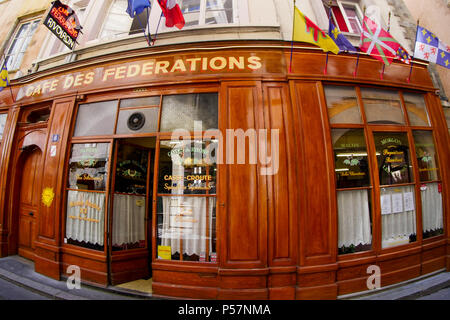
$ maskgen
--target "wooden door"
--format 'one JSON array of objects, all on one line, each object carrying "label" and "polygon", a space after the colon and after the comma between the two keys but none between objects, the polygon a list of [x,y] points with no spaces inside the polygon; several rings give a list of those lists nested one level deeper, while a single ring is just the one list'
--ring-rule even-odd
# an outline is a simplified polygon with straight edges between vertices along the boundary
[{"label": "wooden door", "polygon": [[41,177],[40,173],[42,169],[40,165],[41,161],[42,153],[38,147],[33,145],[23,152],[21,161],[19,161],[20,168],[16,168],[22,172],[18,177],[19,186],[18,187],[19,192],[18,197],[19,228],[18,233],[19,237],[18,242],[19,255],[30,259],[34,259],[34,251],[35,247],[34,243],[37,238],[37,228],[38,208],[40,196],[39,195]]}]

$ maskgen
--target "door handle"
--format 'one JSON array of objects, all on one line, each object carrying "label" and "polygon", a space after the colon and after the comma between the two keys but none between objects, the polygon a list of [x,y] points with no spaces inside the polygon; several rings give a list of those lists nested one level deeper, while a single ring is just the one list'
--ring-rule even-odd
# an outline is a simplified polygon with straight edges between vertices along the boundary
[{"label": "door handle", "polygon": [[29,212],[30,217],[31,216],[34,216],[34,213],[33,212]]}]

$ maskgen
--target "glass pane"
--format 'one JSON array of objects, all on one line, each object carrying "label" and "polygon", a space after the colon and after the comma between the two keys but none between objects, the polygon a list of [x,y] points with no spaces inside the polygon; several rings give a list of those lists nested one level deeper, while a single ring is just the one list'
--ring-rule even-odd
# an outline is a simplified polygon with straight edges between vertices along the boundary
[{"label": "glass pane", "polygon": [[201,93],[199,94],[192,94],[172,95],[164,96],[162,104],[161,126],[160,131],[163,132],[170,132],[179,129],[194,131],[194,121],[201,121],[201,126],[202,130],[214,129],[218,128],[218,93]]},{"label": "glass pane", "polygon": [[344,10],[347,17],[354,33],[359,34],[361,33],[361,25],[357,15],[356,9],[354,6],[350,5],[343,5]]},{"label": "glass pane", "polygon": [[379,174],[380,185],[385,185],[406,183],[413,182],[413,178],[408,141],[406,133],[395,133],[375,132],[374,137]]},{"label": "glass pane", "polygon": [[69,168],[68,187],[72,189],[93,190],[104,191],[105,189],[107,178],[107,173],[109,153],[109,143],[90,143],[88,144],[72,144],[72,150],[71,157],[69,161]]},{"label": "glass pane", "polygon": [[233,16],[232,5],[233,0],[207,0],[206,5],[206,13],[205,24],[223,24],[232,23]]},{"label": "glass pane", "polygon": [[164,196],[158,197],[157,208],[157,223],[158,227],[157,248],[157,255],[159,259],[170,260],[181,260],[188,261],[215,262],[217,257],[216,252],[216,201],[215,197],[201,197]]},{"label": "glass pane", "polygon": [[160,141],[159,177],[158,184],[158,193],[163,194],[174,194],[178,195],[187,194],[216,194],[216,156],[218,149],[218,141]]},{"label": "glass pane", "polygon": [[368,189],[363,190],[337,191],[338,209],[338,242],[339,254],[351,253],[370,250],[372,237],[371,230],[371,209],[370,193]]},{"label": "glass pane", "polygon": [[104,25],[100,34],[100,38],[111,36],[124,35],[129,33],[132,22],[132,20],[129,16],[126,11],[128,4],[127,0],[114,0],[105,19]]},{"label": "glass pane", "polygon": [[145,219],[147,212],[147,204],[146,200],[147,192],[147,188],[148,149],[122,143],[118,145],[113,202],[113,220],[112,243],[114,251],[145,247]]},{"label": "glass pane", "polygon": [[160,102],[160,96],[152,96],[150,97],[133,98],[129,99],[122,99],[120,102],[120,108],[133,107],[157,106],[159,106]]},{"label": "glass pane", "polygon": [[368,159],[363,129],[333,129],[332,132],[333,145],[335,161],[335,170],[336,174],[337,188],[361,187],[370,185],[370,179]]},{"label": "glass pane", "polygon": [[0,114],[0,140],[2,139],[3,135],[6,122],[7,117],[7,113],[2,113],[4,114]]},{"label": "glass pane", "polygon": [[450,108],[443,108],[447,124],[447,127],[450,135]]},{"label": "glass pane", "polygon": [[155,107],[151,108],[129,109],[120,109],[119,114],[116,132],[118,134],[125,134],[146,133],[157,132],[157,127],[159,111],[159,108]]},{"label": "glass pane", "polygon": [[68,190],[67,195],[66,233],[65,235],[67,243],[98,250],[103,250],[104,246],[104,222],[105,194],[96,192],[88,192]]},{"label": "glass pane", "polygon": [[324,86],[327,103],[328,112],[330,123],[348,123],[361,124],[362,120],[359,107],[355,89],[351,87],[329,86]]},{"label": "glass pane", "polygon": [[[183,0],[180,6],[180,8],[183,14],[185,21],[185,27],[199,25],[200,7],[200,0]],[[169,29],[171,28],[166,28]]]},{"label": "glass pane", "polygon": [[401,106],[400,98],[398,92],[367,88],[362,88],[361,92],[367,120],[368,124],[405,124],[405,122]]},{"label": "glass pane", "polygon": [[111,100],[113,101],[108,101],[85,104],[79,106],[75,128],[74,136],[83,136],[106,135],[110,135],[114,133],[114,128],[117,109],[117,100]]},{"label": "glass pane", "polygon": [[408,114],[410,125],[415,126],[429,126],[430,124],[429,119],[426,108],[424,98],[422,94],[407,93],[403,93],[404,100],[405,104]]},{"label": "glass pane", "polygon": [[432,131],[420,131],[414,130],[413,133],[416,155],[418,163],[419,169],[419,173],[420,181],[431,181],[439,179],[439,167],[437,162],[437,158],[434,145],[433,136]]},{"label": "glass pane", "polygon": [[435,183],[422,184],[420,188],[421,192],[422,206],[423,237],[425,239],[431,237],[440,235],[444,233],[443,213],[442,194],[442,184],[437,182]]},{"label": "glass pane", "polygon": [[380,193],[381,200],[380,198],[382,221],[382,248],[397,246],[417,241],[416,240],[416,209],[414,190],[414,186],[397,186],[399,187],[381,188]]}]

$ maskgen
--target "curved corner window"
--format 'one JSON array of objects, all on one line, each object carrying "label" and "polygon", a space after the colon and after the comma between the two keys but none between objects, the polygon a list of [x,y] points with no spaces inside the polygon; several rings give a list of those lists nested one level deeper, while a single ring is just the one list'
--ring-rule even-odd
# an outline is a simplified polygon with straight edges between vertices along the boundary
[{"label": "curved corner window", "polygon": [[355,88],[351,87],[333,86],[325,86],[324,88],[326,97],[329,119],[331,124],[337,123],[360,124],[362,123],[362,120],[357,98]]},{"label": "curved corner window", "polygon": [[364,106],[366,117],[368,124],[403,125],[405,124],[404,116],[402,111],[400,97],[398,92],[371,88],[361,88],[361,94]]}]

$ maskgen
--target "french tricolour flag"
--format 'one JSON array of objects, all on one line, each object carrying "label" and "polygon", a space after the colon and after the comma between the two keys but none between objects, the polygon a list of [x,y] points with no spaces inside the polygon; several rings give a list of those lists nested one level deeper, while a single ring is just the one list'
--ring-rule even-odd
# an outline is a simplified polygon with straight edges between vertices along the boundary
[{"label": "french tricolour flag", "polygon": [[166,19],[166,23],[165,23],[167,27],[178,27],[176,28],[181,29],[185,26],[185,21],[183,15],[179,6],[176,1],[177,0],[158,0],[158,2]]}]

